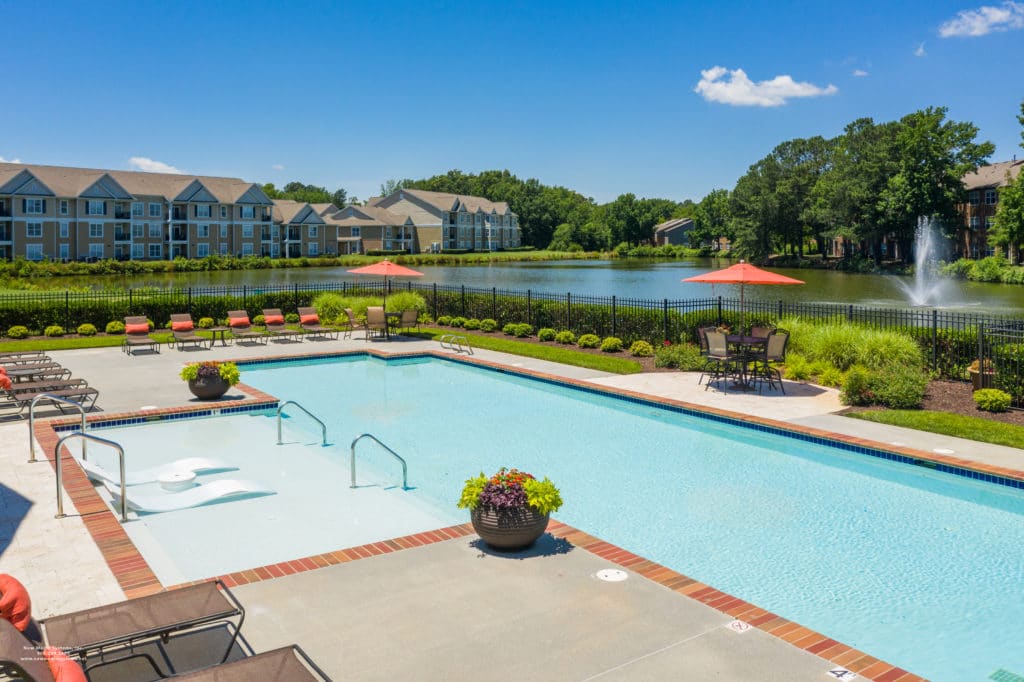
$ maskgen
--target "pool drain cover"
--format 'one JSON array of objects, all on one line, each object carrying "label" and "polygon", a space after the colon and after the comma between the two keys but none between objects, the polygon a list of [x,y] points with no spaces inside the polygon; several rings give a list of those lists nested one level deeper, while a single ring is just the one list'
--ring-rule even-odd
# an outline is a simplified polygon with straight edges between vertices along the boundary
[{"label": "pool drain cover", "polygon": [[625,581],[629,575],[625,572],[617,569],[604,569],[597,572],[596,575],[600,580],[608,582],[618,582]]}]

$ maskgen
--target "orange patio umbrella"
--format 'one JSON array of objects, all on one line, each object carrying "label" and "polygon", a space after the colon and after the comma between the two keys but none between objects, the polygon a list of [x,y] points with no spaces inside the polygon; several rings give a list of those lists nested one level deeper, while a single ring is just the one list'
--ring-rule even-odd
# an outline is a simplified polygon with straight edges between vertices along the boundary
[{"label": "orange patio umbrella", "polygon": [[391,277],[400,276],[418,277],[424,275],[422,273],[394,263],[387,259],[376,263],[347,271],[350,273],[360,275],[377,275],[384,276],[385,280],[384,295],[384,303],[386,308],[387,278]]},{"label": "orange patio umbrella", "polygon": [[695,282],[716,284],[740,284],[741,328],[745,327],[745,316],[744,289],[747,284],[756,285],[787,285],[804,284],[802,281],[762,269],[740,260],[738,263],[723,269],[684,279],[683,282]]}]

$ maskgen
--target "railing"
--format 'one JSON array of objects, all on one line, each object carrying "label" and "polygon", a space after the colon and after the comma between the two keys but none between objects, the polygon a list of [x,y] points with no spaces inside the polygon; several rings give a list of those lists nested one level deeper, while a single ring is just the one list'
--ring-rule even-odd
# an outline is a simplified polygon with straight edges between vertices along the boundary
[{"label": "railing", "polygon": [[319,424],[322,430],[322,446],[328,445],[327,438],[327,428],[324,422],[317,417],[302,405],[295,401],[289,400],[279,405],[277,412],[277,445],[282,445],[282,413],[285,407],[289,405],[293,405],[301,410]]},{"label": "railing", "polygon": [[130,210],[119,210],[115,209],[114,214],[114,218],[117,220],[127,220],[131,219],[131,214]]},{"label": "railing", "polygon": [[12,236],[12,230],[8,227],[4,227],[6,228],[0,229],[0,241],[13,241]]},{"label": "railing", "polygon": [[[29,411],[29,434],[30,456],[29,463],[36,463],[34,434],[35,416],[34,411],[37,404],[42,400],[46,400],[54,404],[59,403],[67,404],[72,406],[79,410],[81,414],[81,431],[84,433],[87,427],[86,412],[84,406],[77,402],[69,399],[44,393],[34,397],[30,404]],[[86,453],[86,445],[83,443],[83,458]]]},{"label": "railing", "polygon": [[[60,455],[61,448],[66,441],[77,438],[109,446],[117,450],[119,459],[120,487],[120,510],[122,523],[127,521],[126,472],[124,451],[121,445],[113,441],[81,432],[74,432],[60,439],[57,443],[54,450],[54,458],[56,469],[57,511],[56,519],[65,517],[63,510],[62,481],[62,461]],[[85,450],[83,446],[83,459],[85,456]]]},{"label": "railing", "polygon": [[368,433],[363,433],[352,441],[350,449],[351,488],[356,488],[356,445],[362,440],[368,438],[376,443],[400,462],[402,467],[402,489],[408,490],[407,479],[407,465],[405,460],[377,438],[373,435]]},{"label": "railing", "polygon": [[454,334],[443,334],[439,339],[440,346],[458,353],[465,352],[471,355],[473,354],[472,348],[469,343],[467,337]]},{"label": "railing", "polygon": [[121,242],[127,241],[131,241],[131,231],[126,231],[118,230],[115,231],[114,240]]},{"label": "railing", "polygon": [[188,220],[187,209],[173,208],[172,213],[172,220]]},{"label": "railing", "polygon": [[11,207],[7,206],[0,206],[0,217],[12,217],[12,211]]}]

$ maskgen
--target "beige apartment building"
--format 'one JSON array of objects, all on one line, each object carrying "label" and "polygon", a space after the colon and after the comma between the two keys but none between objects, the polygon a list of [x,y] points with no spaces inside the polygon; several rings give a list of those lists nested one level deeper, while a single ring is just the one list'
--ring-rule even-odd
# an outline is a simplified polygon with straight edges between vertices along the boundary
[{"label": "beige apartment building", "polygon": [[518,218],[504,202],[417,190],[402,190],[360,206],[345,207],[270,199],[257,184],[234,178],[0,163],[0,259],[57,260],[164,260],[218,255],[281,257],[311,257],[381,250],[419,251],[449,249],[496,250],[520,245]]}]

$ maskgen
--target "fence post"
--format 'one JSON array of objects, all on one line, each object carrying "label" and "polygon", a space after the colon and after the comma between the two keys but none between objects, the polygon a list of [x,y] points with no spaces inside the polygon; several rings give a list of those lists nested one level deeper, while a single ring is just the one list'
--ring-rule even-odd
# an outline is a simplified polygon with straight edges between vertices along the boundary
[{"label": "fence post", "polygon": [[978,323],[978,330],[977,355],[979,369],[980,373],[984,371],[984,343],[983,339],[984,335],[984,323]]},{"label": "fence post", "polygon": [[852,322],[854,317],[854,308],[853,304],[848,305],[847,320],[848,322]]},{"label": "fence post", "polygon": [[717,322],[718,326],[722,326],[722,296],[718,296],[717,303]]},{"label": "fence post", "polygon": [[433,294],[433,318],[436,323],[438,316],[438,303],[437,286],[436,282],[432,284]]},{"label": "fence post", "polygon": [[247,285],[243,285],[242,291],[243,295],[242,297],[243,299],[243,309],[247,309]]},{"label": "fence post", "polygon": [[669,325],[668,314],[668,302],[667,298],[663,300],[663,340],[669,340],[669,333],[668,329]]},{"label": "fence post", "polygon": [[70,330],[70,319],[69,296],[69,292],[67,289],[65,292],[65,321],[64,327],[66,330]]},{"label": "fence post", "polygon": [[133,292],[131,288],[128,289],[129,299],[129,306],[128,313],[133,312]]},{"label": "fence post", "polygon": [[293,290],[294,306],[297,308],[299,305],[299,291],[297,283],[293,285]]},{"label": "fence post", "polygon": [[932,309],[932,341],[931,364],[932,371],[937,370],[937,309]]},{"label": "fence post", "polygon": [[612,337],[617,336],[617,314],[616,297],[614,294],[612,297]]},{"label": "fence post", "polygon": [[566,328],[570,330],[572,329],[571,299],[571,292],[567,292],[566,299],[567,306],[566,311]]},{"label": "fence post", "polygon": [[528,318],[527,323],[531,325],[531,327],[533,323],[532,318],[532,292],[529,288],[527,291],[527,310]]},{"label": "fence post", "polygon": [[187,311],[191,317],[192,313],[192,287],[189,287],[187,291],[188,292],[187,307]]},{"label": "fence post", "polygon": [[778,302],[778,308],[777,317],[776,321],[777,321],[783,317],[783,301],[780,299]]},{"label": "fence post", "polygon": [[465,298],[465,285],[461,285],[461,310],[460,315],[464,318],[466,313]]},{"label": "fence post", "polygon": [[496,291],[496,287],[492,287],[492,318],[497,320],[497,312]]}]

